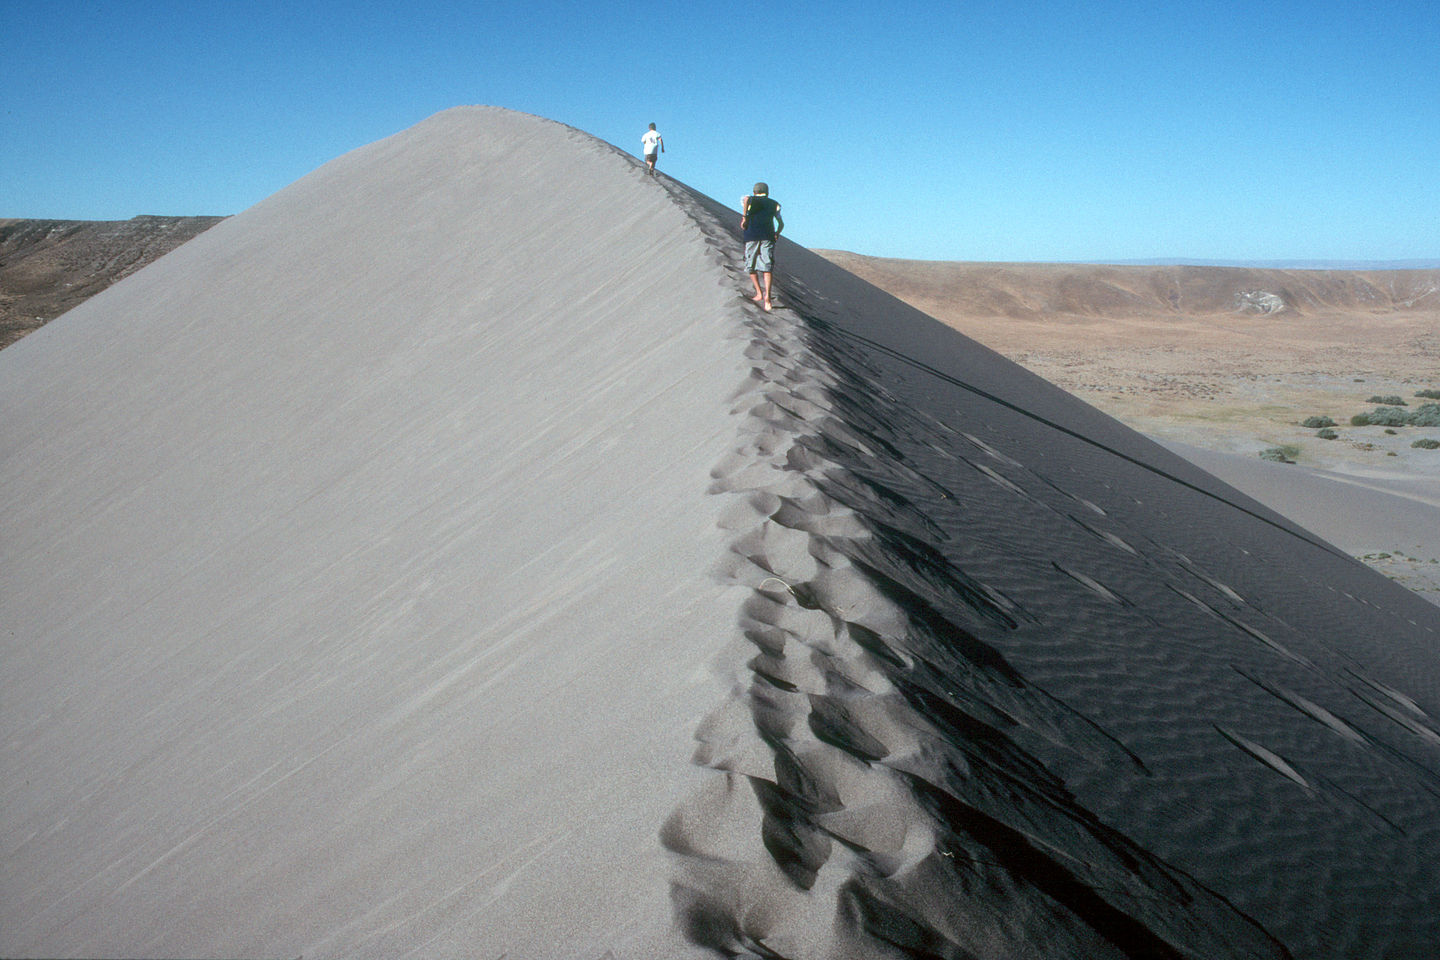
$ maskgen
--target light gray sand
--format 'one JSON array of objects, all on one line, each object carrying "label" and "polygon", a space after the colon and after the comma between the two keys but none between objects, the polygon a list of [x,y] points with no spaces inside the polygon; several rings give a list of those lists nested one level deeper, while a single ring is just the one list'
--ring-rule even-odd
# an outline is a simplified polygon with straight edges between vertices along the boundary
[{"label": "light gray sand", "polygon": [[687,763],[700,716],[726,689],[711,673],[740,601],[709,573],[724,544],[708,474],[737,431],[728,400],[746,373],[725,276],[686,216],[600,144],[558,126],[504,113],[462,110],[341,158],[5,351],[0,369],[4,574],[1,954],[336,956],[454,955],[494,945],[516,957],[684,955],[673,939],[658,827],[697,768]]}]

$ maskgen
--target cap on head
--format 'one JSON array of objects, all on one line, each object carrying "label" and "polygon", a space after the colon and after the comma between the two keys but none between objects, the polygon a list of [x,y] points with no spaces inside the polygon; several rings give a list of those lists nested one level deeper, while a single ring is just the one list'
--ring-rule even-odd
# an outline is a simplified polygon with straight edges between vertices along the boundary
[{"label": "cap on head", "polygon": [[754,184],[753,191],[754,195],[768,196],[768,185],[764,182],[758,182]]}]

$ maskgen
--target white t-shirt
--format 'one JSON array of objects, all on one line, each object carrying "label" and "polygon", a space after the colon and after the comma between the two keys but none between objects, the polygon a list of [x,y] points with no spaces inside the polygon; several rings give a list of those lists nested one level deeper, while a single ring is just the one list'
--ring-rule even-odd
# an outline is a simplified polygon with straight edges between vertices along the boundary
[{"label": "white t-shirt", "polygon": [[660,144],[662,139],[660,134],[654,130],[649,130],[641,137],[645,155],[650,155],[658,153]]}]

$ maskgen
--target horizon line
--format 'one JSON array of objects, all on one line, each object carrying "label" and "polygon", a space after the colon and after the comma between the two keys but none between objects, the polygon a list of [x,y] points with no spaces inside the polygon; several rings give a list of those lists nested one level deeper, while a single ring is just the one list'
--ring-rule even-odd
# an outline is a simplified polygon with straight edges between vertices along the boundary
[{"label": "horizon line", "polygon": [[[830,251],[878,259],[942,263],[1112,266],[1183,266],[1258,269],[1365,271],[1432,270],[1440,269],[1440,258],[1393,258],[1376,260],[1357,258],[1279,258],[1261,259],[1173,257],[1127,258],[1072,258],[1052,260],[1036,259],[992,259],[895,257],[830,247],[815,246],[806,248],[818,253]],[[141,219],[227,219],[238,214],[137,214],[127,218],[102,219],[0,216],[0,221],[44,221],[60,223],[123,223]]]}]

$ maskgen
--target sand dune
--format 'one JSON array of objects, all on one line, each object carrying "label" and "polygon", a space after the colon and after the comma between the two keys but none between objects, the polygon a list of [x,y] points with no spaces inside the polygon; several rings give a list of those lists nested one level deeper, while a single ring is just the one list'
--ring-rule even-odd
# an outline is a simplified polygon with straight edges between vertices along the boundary
[{"label": "sand dune", "polygon": [[1440,614],[1299,526],[1059,389],[793,243],[781,244],[780,309],[764,315],[740,296],[734,213],[576,130],[503,110],[464,107],[334,161],[0,353],[0,544],[4,544],[0,778],[0,954],[609,957],[1419,957],[1440,938]]}]

